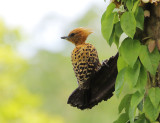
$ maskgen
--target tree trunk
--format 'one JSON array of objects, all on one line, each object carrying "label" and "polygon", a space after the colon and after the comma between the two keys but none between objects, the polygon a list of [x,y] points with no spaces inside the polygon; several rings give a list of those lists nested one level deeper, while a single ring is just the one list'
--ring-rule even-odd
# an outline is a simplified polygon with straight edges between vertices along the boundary
[{"label": "tree trunk", "polygon": [[[150,12],[150,17],[145,17],[144,27],[143,38],[141,39],[148,39],[147,41],[141,43],[147,43],[148,40],[150,40],[150,39],[155,41],[156,48],[157,47],[160,51],[160,3],[156,4],[151,4],[149,3],[144,6],[144,10],[145,12],[148,11]],[[152,75],[148,73],[148,86],[146,87],[160,87],[160,63],[157,70],[156,76],[152,76]],[[160,122],[160,114],[157,120]],[[146,38],[147,37],[149,38]]]}]

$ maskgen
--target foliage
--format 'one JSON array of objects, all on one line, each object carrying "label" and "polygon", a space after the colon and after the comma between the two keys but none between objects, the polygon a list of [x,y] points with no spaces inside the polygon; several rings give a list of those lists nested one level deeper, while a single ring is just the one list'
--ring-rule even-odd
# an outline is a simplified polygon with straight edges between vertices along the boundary
[{"label": "foliage", "polygon": [[[119,52],[119,56],[117,64],[118,68],[118,75],[116,80],[115,89],[115,94],[119,97],[123,90],[124,85],[128,85],[130,89],[121,101],[119,107],[119,111],[120,115],[117,121],[113,123],[126,123],[130,120],[130,123],[155,122],[160,112],[160,88],[151,87],[148,91],[146,87],[147,83],[147,71],[153,76],[155,76],[160,59],[160,55],[158,50],[156,47],[152,53],[149,52],[146,45],[141,44],[141,39],[135,39],[135,35],[137,28],[143,31],[144,23],[144,15],[143,8],[139,7],[140,0],[122,0],[119,8],[116,7],[115,3],[110,3],[103,15],[101,19],[101,29],[103,36],[107,41],[110,46],[113,42],[117,45]],[[120,38],[124,33],[128,36],[122,41],[120,41]],[[125,109],[125,112],[122,110]],[[135,112],[139,112],[138,114]]]}]

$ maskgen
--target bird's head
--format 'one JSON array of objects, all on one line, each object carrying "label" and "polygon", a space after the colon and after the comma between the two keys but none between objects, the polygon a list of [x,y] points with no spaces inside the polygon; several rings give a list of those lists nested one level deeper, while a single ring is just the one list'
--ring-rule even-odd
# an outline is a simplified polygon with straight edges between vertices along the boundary
[{"label": "bird's head", "polygon": [[80,27],[81,28],[77,28],[71,31],[68,36],[61,37],[61,39],[65,39],[71,42],[77,46],[77,45],[84,44],[88,36],[88,35],[92,33],[91,29],[84,28]]}]

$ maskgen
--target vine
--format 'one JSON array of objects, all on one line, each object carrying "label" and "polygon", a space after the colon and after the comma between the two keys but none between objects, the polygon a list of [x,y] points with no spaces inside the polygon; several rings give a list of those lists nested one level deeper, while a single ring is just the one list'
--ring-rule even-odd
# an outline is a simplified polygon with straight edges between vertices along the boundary
[{"label": "vine", "polygon": [[[160,59],[159,44],[151,38],[150,39],[150,35],[143,37],[140,35],[145,31],[144,28],[145,17],[150,15],[144,11],[144,4],[149,3],[150,5],[153,1],[152,0],[148,3],[149,1],[145,0],[142,1],[138,0],[115,0],[111,2],[102,16],[101,21],[101,28],[102,34],[105,39],[110,46],[115,43],[117,47],[119,52],[119,56],[117,64],[118,71],[118,75],[116,79],[115,90],[115,96],[119,97],[123,90],[124,84],[128,84],[130,88],[126,95],[125,94],[119,105],[119,111],[120,117],[113,123],[126,123],[128,122],[133,123],[144,123],[156,122],[160,112],[160,88],[154,85],[157,85],[155,80]],[[156,6],[159,2],[154,1]],[[148,80],[153,79],[150,81]],[[156,41],[159,42],[159,40]],[[156,46],[157,43],[157,48]]]}]

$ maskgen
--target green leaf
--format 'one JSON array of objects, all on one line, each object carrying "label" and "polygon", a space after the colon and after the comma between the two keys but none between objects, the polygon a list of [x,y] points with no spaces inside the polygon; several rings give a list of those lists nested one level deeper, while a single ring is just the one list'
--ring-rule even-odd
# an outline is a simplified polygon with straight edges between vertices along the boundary
[{"label": "green leaf", "polygon": [[135,92],[132,96],[129,109],[129,119],[131,123],[134,123],[134,119],[137,107],[137,106],[142,100],[144,96],[145,95],[138,92]]},{"label": "green leaf", "polygon": [[149,53],[149,56],[151,61],[154,74],[153,74],[154,76],[156,72],[160,61],[159,56],[160,58],[160,56],[159,52],[157,48],[156,47],[152,53],[147,52]]},{"label": "green leaf", "polygon": [[113,41],[116,45],[118,50],[119,46],[119,38],[116,34],[115,32],[114,35]]},{"label": "green leaf", "polygon": [[127,64],[122,57],[122,56],[119,55],[117,63],[118,72],[122,70],[123,68],[127,67]]},{"label": "green leaf", "polygon": [[151,72],[152,73],[154,73],[151,61],[150,59],[148,50],[146,46],[141,46],[141,51],[139,56],[141,61],[145,68]]},{"label": "green leaf", "polygon": [[144,13],[143,8],[139,7],[138,6],[137,12],[135,14],[136,23],[137,25],[136,26],[142,30],[143,30],[144,26]]},{"label": "green leaf", "polygon": [[141,51],[139,56],[142,63],[147,70],[153,75],[155,75],[157,68],[159,64],[159,53],[156,47],[152,53],[149,53],[147,46],[141,46]]},{"label": "green leaf", "polygon": [[117,24],[115,23],[119,22],[119,18],[118,13],[116,13],[114,14],[114,18],[113,22],[114,20],[113,24]]},{"label": "green leaf", "polygon": [[129,11],[131,11],[133,6],[133,0],[127,0],[126,5]]},{"label": "green leaf", "polygon": [[144,103],[144,112],[147,118],[151,120],[151,121],[155,121],[157,118],[159,114],[158,108],[154,108],[153,104],[151,102],[149,97],[147,96]]},{"label": "green leaf", "polygon": [[123,32],[119,21],[117,24],[116,22],[115,28],[115,32],[118,37],[120,37]]},{"label": "green leaf", "polygon": [[119,45],[119,40],[120,36],[119,38],[115,31],[115,24],[112,31],[112,33],[108,42],[109,45],[111,46],[114,41],[117,46],[118,49]]},{"label": "green leaf", "polygon": [[119,48],[120,53],[127,64],[131,66],[132,68],[135,63],[137,59],[140,52],[141,46],[139,41],[137,40],[133,40],[130,38],[126,38],[122,43],[120,49]]},{"label": "green leaf", "polygon": [[136,107],[140,102],[143,98],[144,97],[144,93],[142,94],[137,91],[138,92],[136,92],[133,94],[132,95],[130,106],[132,107]]},{"label": "green leaf", "polygon": [[136,123],[151,123],[146,119],[145,114],[140,115],[138,118],[139,119],[134,122]]},{"label": "green leaf", "polygon": [[130,37],[133,38],[136,31],[136,22],[133,12],[125,12],[121,17],[120,21],[121,23],[122,30]]},{"label": "green leaf", "polygon": [[115,89],[115,93],[117,96],[118,98],[122,90],[124,83],[124,78],[126,69],[125,68],[121,70],[118,74],[116,80]]},{"label": "green leaf", "polygon": [[108,44],[111,46],[114,40],[115,30],[114,32],[115,28],[113,27],[112,33],[109,39],[108,41],[107,39]]},{"label": "green leaf", "polygon": [[125,123],[129,120],[128,115],[127,113],[122,113],[124,114],[121,114],[117,120],[112,123]]},{"label": "green leaf", "polygon": [[134,5],[132,11],[134,14],[137,9],[138,5],[140,1],[138,0],[135,2],[134,1]]},{"label": "green leaf", "polygon": [[132,88],[133,87],[137,84],[138,76],[139,78],[140,68],[140,63],[138,59],[137,61],[133,67],[134,68],[132,68],[128,66],[126,70],[126,76],[125,74],[126,80]]},{"label": "green leaf", "polygon": [[101,29],[103,37],[105,38],[108,43],[109,43],[109,40],[111,36],[114,24],[113,25],[114,15],[113,13],[111,14],[105,18],[104,19],[103,21],[102,19],[101,25]]},{"label": "green leaf", "polygon": [[119,47],[119,41],[120,37],[123,32],[120,25],[120,22],[119,22],[115,24],[115,28],[114,37],[114,41],[113,41],[117,46],[118,49]]},{"label": "green leaf", "polygon": [[[137,105],[138,110],[142,112],[143,110],[143,99],[138,105],[138,107]],[[144,91],[143,93],[145,93]],[[141,94],[142,94],[142,93],[141,92]]]},{"label": "green leaf", "polygon": [[108,6],[106,11],[104,12],[106,12],[105,16],[107,16],[111,14],[115,8],[117,6],[113,3],[110,3]]},{"label": "green leaf", "polygon": [[148,94],[149,97],[154,107],[154,108],[158,108],[158,106],[160,103],[160,88],[156,87],[157,88],[151,87],[153,88],[149,89]]},{"label": "green leaf", "polygon": [[139,91],[139,92],[143,93],[145,89],[145,87],[147,83],[147,72],[143,65],[141,65],[140,72],[136,86],[136,87]]},{"label": "green leaf", "polygon": [[119,112],[120,114],[125,107],[125,111],[128,112],[131,98],[133,96],[130,94],[128,94],[124,96],[120,103],[118,108]]},{"label": "green leaf", "polygon": [[107,8],[107,9],[102,16],[101,21],[101,31],[103,36],[107,41],[108,43],[110,38],[110,37],[112,33],[114,23],[115,13],[112,13],[115,7],[116,7],[114,3],[111,3]]}]

